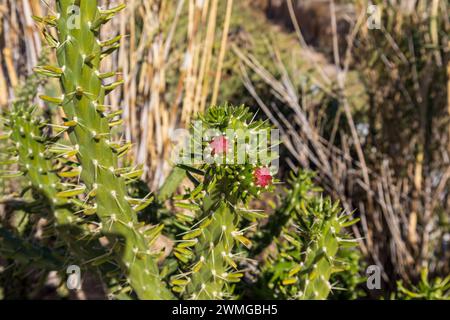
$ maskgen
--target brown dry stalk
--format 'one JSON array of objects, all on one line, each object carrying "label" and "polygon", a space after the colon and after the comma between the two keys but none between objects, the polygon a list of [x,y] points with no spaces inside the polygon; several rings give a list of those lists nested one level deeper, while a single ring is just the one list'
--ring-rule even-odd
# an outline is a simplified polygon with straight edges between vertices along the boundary
[{"label": "brown dry stalk", "polygon": [[217,14],[218,0],[212,0],[212,5],[209,14],[205,40],[203,46],[197,84],[193,110],[195,114],[202,111],[206,108],[205,107],[207,95],[209,91],[209,75],[211,68],[211,59],[216,30]]},{"label": "brown dry stalk", "polygon": [[[450,60],[447,64],[447,108],[449,117],[450,119]],[[450,156],[450,122],[449,124],[449,131],[448,150]],[[447,47],[447,51],[450,51],[450,42],[449,40]]]},{"label": "brown dry stalk", "polygon": [[211,101],[211,105],[216,105],[218,96],[220,83],[223,64],[227,46],[228,35],[230,24],[232,12],[233,4],[233,0],[228,0],[227,3],[226,15],[223,29],[222,34],[221,46],[218,60],[218,64],[214,84],[213,95]]}]

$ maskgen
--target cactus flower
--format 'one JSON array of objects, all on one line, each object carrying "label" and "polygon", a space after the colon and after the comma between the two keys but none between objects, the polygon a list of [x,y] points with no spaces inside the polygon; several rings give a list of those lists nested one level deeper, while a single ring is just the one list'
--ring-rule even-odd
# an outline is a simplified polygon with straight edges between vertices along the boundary
[{"label": "cactus flower", "polygon": [[225,136],[218,136],[213,139],[209,145],[212,150],[212,155],[218,154],[222,154],[222,153],[226,154],[228,147],[228,141]]},{"label": "cactus flower", "polygon": [[257,186],[264,187],[268,186],[272,181],[272,176],[269,169],[270,168],[264,167],[260,168],[256,168],[253,173],[254,179],[255,179],[255,183]]}]

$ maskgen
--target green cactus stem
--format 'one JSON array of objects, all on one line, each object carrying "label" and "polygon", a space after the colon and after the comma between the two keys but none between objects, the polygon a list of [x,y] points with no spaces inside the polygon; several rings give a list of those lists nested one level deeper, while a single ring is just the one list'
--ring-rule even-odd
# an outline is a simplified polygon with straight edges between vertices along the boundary
[{"label": "green cactus stem", "polygon": [[177,166],[175,166],[172,170],[171,172],[164,182],[164,183],[161,187],[158,192],[158,201],[161,202],[165,201],[169,198],[175,193],[177,188],[182,182],[186,177],[186,171],[183,169]]},{"label": "green cactus stem", "polygon": [[[118,159],[129,150],[130,144],[114,143],[111,128],[121,124],[120,114],[112,111],[105,103],[105,96],[122,84],[121,80],[109,82],[105,79],[114,73],[103,74],[100,70],[100,64],[102,59],[117,49],[120,37],[104,41],[99,39],[99,28],[126,6],[122,5],[109,9],[100,9],[99,1],[87,0],[57,0],[57,17],[35,18],[45,28],[57,28],[58,39],[51,37],[48,41],[56,50],[59,67],[40,66],[35,71],[39,73],[60,79],[63,97],[40,96],[43,100],[60,106],[64,112],[66,119],[62,127],[70,136],[70,145],[56,144],[49,149],[55,156],[77,162],[82,184],[68,186],[58,195],[63,198],[78,198],[84,196],[84,202],[90,205],[94,213],[99,217],[103,234],[107,235],[112,243],[119,241],[120,245],[115,246],[117,261],[123,269],[132,288],[141,299],[168,299],[173,297],[160,278],[155,253],[150,250],[149,244],[153,239],[146,236],[147,228],[138,223],[136,211],[151,202],[147,200],[130,199],[127,194],[126,182],[139,176],[139,171],[134,168],[118,168]],[[158,236],[150,232],[151,236]]]},{"label": "green cactus stem", "polygon": [[296,207],[304,206],[304,204],[312,199],[316,193],[322,191],[321,189],[313,185],[312,179],[314,175],[312,172],[302,171],[296,176],[292,171],[290,174],[289,187],[284,189],[286,195],[282,200],[280,205],[270,217],[265,225],[259,229],[255,236],[255,244],[256,244],[252,250],[252,255],[257,256],[271,244],[275,240],[279,237],[283,229],[289,222]]},{"label": "green cactus stem", "polygon": [[[48,138],[43,135],[42,128],[46,123],[38,117],[34,116],[34,109],[19,104],[15,104],[14,110],[9,115],[8,120],[11,130],[11,134],[10,138],[16,146],[17,159],[22,171],[24,172],[29,181],[30,186],[43,197],[43,206],[49,208],[50,213],[54,218],[54,226],[58,236],[62,240],[64,245],[75,255],[80,263],[94,259],[96,256],[104,254],[105,251],[98,242],[98,235],[90,231],[84,220],[74,213],[78,211],[83,212],[83,208],[78,208],[68,200],[57,196],[61,192],[57,189],[61,186],[61,176],[66,176],[68,172],[58,172],[57,167],[53,162],[47,151],[46,143],[48,143]],[[89,247],[81,245],[89,242]]]},{"label": "green cactus stem", "polygon": [[0,239],[2,246],[0,249],[0,256],[25,264],[31,265],[32,264],[36,266],[44,268],[48,270],[60,269],[64,262],[63,256],[57,254],[56,252],[52,251],[46,247],[41,247],[24,240],[20,237],[18,237],[8,230],[0,226]]}]

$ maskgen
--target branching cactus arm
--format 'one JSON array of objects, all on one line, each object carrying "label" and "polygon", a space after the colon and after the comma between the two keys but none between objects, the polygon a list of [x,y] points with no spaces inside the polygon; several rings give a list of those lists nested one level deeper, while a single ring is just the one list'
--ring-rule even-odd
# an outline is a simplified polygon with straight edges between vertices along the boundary
[{"label": "branching cactus arm", "polygon": [[[36,107],[31,104],[37,94],[38,87],[42,81],[39,81],[38,75],[32,74],[27,79],[22,87],[20,87],[17,93],[18,98],[13,103],[11,109],[6,116],[7,121],[6,126],[10,129],[9,137],[14,147],[13,152],[18,164],[21,169],[28,177],[30,186],[42,192],[49,202],[48,204],[53,210],[57,207],[64,207],[68,203],[63,199],[58,199],[57,194],[57,189],[60,179],[55,172],[56,171],[52,158],[47,152],[46,144],[50,143],[49,138],[43,135],[43,130],[47,125],[45,120],[37,116]],[[56,224],[68,224],[76,222],[76,216],[71,212],[65,208],[61,208],[57,214],[55,210]],[[46,63],[46,58],[42,57],[39,63]]]},{"label": "branching cactus arm", "polygon": [[[194,248],[196,258],[196,262],[192,267],[193,273],[186,288],[185,297],[191,299],[220,299],[228,297],[227,285],[239,280],[240,276],[235,267],[237,266],[233,261],[232,253],[235,246],[232,233],[235,228],[235,217],[233,213],[227,205],[221,203],[211,216],[205,215],[204,224],[192,230],[201,230],[202,234]],[[179,246],[176,250],[180,250]]]},{"label": "branching cactus arm", "polygon": [[310,193],[305,193],[306,197],[293,198],[287,197],[287,201],[292,201],[292,205],[288,205],[290,218],[289,222],[283,226],[280,236],[276,243],[277,250],[269,259],[263,272],[261,280],[272,292],[274,298],[302,299],[326,299],[333,288],[330,279],[331,274],[342,269],[344,261],[337,259],[338,249],[343,248],[357,246],[357,241],[346,234],[344,228],[356,223],[359,219],[353,219],[351,215],[343,213],[338,203],[334,203],[329,199],[317,194],[310,178],[305,179],[305,175],[301,172],[297,177],[293,176],[290,184],[293,191],[298,190],[302,183]]},{"label": "branching cactus arm", "polygon": [[[51,158],[47,152],[46,144],[50,142],[48,138],[43,134],[43,130],[46,125],[44,120],[37,116],[36,112],[36,107],[32,105],[32,101],[35,99],[39,85],[44,83],[34,73],[27,78],[25,82],[17,91],[17,99],[13,102],[11,107],[5,116],[5,125],[9,131],[8,133],[9,141],[12,145],[10,152],[10,159],[15,161],[19,165],[19,169],[28,177],[29,185],[43,194],[47,201],[46,206],[50,207],[55,216],[55,224],[63,225],[77,222],[77,217],[66,206],[69,204],[65,200],[57,198],[57,186],[60,181]],[[71,241],[71,237],[67,235],[66,240],[68,245],[75,244],[76,238]],[[40,63],[46,63],[45,53],[40,59]]]},{"label": "branching cactus arm", "polygon": [[300,210],[300,207],[312,199],[315,195],[315,193],[322,191],[320,188],[314,186],[312,180],[314,174],[311,172],[302,171],[296,176],[292,171],[290,174],[290,180],[287,188],[284,188],[285,195],[281,201],[281,204],[271,216],[267,223],[255,234],[255,245],[252,249],[252,253],[255,257],[264,250],[275,240],[279,237],[284,227],[291,221],[292,213],[296,210]]},{"label": "branching cactus arm", "polygon": [[[95,257],[107,253],[98,242],[98,235],[90,230],[85,221],[75,213],[83,212],[83,208],[74,204],[69,200],[59,197],[62,177],[71,177],[78,178],[79,172],[74,167],[72,170],[58,169],[62,167],[48,154],[46,144],[51,141],[43,134],[42,126],[46,126],[44,121],[35,115],[34,109],[21,104],[17,103],[8,117],[8,124],[11,128],[11,139],[15,146],[15,151],[18,157],[18,162],[22,170],[29,181],[30,186],[42,196],[43,206],[49,208],[54,219],[55,230],[60,239],[73,255],[75,255],[78,262],[95,261]],[[89,242],[88,246],[82,245]]]}]

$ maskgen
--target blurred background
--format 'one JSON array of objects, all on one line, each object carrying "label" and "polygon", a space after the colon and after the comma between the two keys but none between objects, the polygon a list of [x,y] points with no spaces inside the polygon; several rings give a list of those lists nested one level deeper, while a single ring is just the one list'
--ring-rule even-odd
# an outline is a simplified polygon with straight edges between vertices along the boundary
[{"label": "blurred background", "polygon": [[[362,221],[352,228],[359,241],[363,259],[358,263],[364,275],[365,265],[376,264],[382,267],[383,288],[393,288],[397,280],[416,282],[422,268],[427,268],[432,276],[444,276],[450,274],[450,124],[449,3],[444,0],[388,0],[382,1],[294,0],[128,0],[126,10],[102,31],[107,35],[124,34],[120,49],[103,64],[104,70],[119,69],[126,85],[110,95],[108,103],[124,110],[124,136],[133,142],[132,158],[145,165],[146,182],[152,190],[161,185],[171,168],[169,157],[174,144],[170,139],[174,129],[185,127],[196,113],[212,105],[228,102],[235,105],[246,104],[280,130],[282,139],[280,180],[291,169],[300,168],[317,171],[316,183]],[[48,13],[50,0],[0,0],[0,107],[5,109],[14,98],[14,88],[21,84],[37,63],[43,49],[41,34],[30,16]],[[56,85],[47,82],[44,89],[50,92],[58,90]],[[105,5],[113,5],[119,1],[105,1]]]}]

